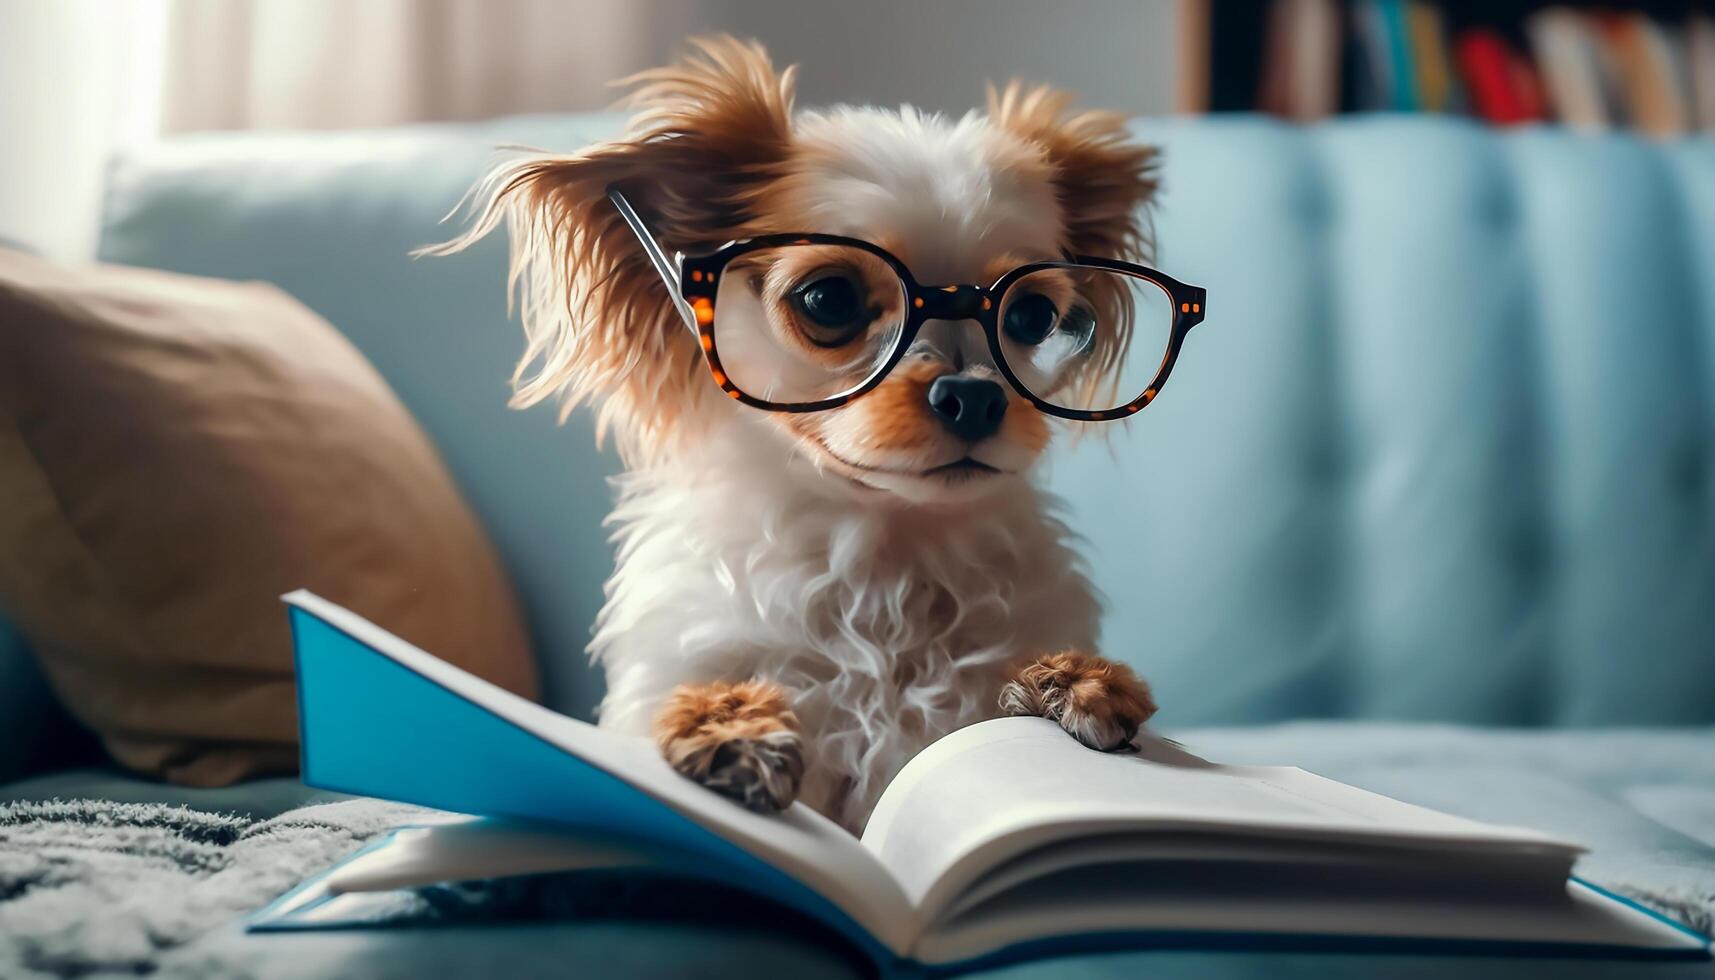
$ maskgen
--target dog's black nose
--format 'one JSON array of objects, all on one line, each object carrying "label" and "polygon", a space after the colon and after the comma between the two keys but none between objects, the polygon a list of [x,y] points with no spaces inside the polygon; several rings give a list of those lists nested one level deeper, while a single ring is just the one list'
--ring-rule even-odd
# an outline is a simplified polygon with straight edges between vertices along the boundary
[{"label": "dog's black nose", "polygon": [[928,388],[928,401],[943,425],[956,436],[973,442],[991,435],[998,430],[1007,409],[1007,396],[1003,387],[994,380],[948,375],[936,379]]}]

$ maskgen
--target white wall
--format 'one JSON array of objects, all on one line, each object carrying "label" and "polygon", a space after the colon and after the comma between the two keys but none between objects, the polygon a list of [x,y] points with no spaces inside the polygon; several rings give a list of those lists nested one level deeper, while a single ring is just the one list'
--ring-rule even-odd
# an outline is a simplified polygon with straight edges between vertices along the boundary
[{"label": "white wall", "polygon": [[892,105],[907,104],[956,113],[982,104],[984,80],[1000,82],[1018,76],[1071,89],[1090,104],[1142,115],[1173,112],[1178,21],[1176,0],[887,0],[880,2],[808,2],[804,0],[683,0],[664,4],[660,14],[684,24],[683,34],[717,30],[762,39],[778,62],[800,63],[799,100],[808,105],[839,101]]}]

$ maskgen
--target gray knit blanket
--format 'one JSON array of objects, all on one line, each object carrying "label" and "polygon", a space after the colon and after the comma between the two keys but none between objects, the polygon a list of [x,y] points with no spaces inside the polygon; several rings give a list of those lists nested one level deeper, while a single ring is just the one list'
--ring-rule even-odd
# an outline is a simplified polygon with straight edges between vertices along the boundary
[{"label": "gray knit blanket", "polygon": [[154,971],[161,954],[254,910],[360,847],[366,840],[424,814],[417,808],[371,800],[356,800],[301,808],[264,821],[156,804],[126,804],[86,801],[17,803],[0,806],[0,977],[11,979]]},{"label": "gray knit blanket", "polygon": [[[297,934],[283,956],[304,962],[259,964],[241,932],[244,917],[389,830],[444,818],[435,811],[374,800],[357,799],[304,807],[261,821],[157,803],[115,803],[90,800],[0,804],[0,980],[151,974],[176,977],[325,976],[327,968],[315,960],[315,936]],[[369,920],[375,927],[664,921],[719,931],[770,923],[786,929],[780,909],[730,889],[715,897],[666,878],[651,880],[621,871],[440,884],[397,896]],[[563,976],[566,966],[555,951],[507,941],[504,933],[488,933],[486,942],[464,943],[467,962],[449,966],[442,948],[409,949],[385,956],[386,964],[334,965],[338,976],[410,978],[470,974],[472,958],[486,976]],[[737,971],[698,964],[699,975],[758,975],[754,967]],[[669,961],[656,975],[677,976],[687,963]],[[814,943],[815,925],[799,922],[799,938]],[[786,973],[804,972],[788,945]]]},{"label": "gray knit blanket", "polygon": [[[159,805],[85,801],[0,804],[0,979],[99,975],[242,976],[255,972],[257,946],[240,929],[243,917],[388,830],[434,818],[431,810],[358,798],[296,809],[267,820]],[[1305,724],[1181,733],[1199,754],[1231,762],[1289,762],[1391,796],[1476,818],[1539,827],[1591,845],[1576,873],[1597,884],[1627,895],[1707,933],[1715,926],[1715,729],[1560,732],[1482,731],[1449,726]],[[429,921],[474,924],[629,914],[623,895],[607,890],[594,910],[575,892],[539,882],[493,882],[428,890],[408,897],[386,921],[395,925]],[[504,961],[507,975],[563,975],[566,964],[551,950],[511,941],[500,931],[487,943],[467,934],[453,945],[400,941],[388,945],[387,976],[425,976],[461,950],[486,972]],[[753,956],[782,951],[776,945],[737,947],[736,965],[754,967]],[[732,915],[740,922],[778,921],[778,916],[732,903]],[[316,949],[315,936],[299,935],[286,948],[294,960]],[[376,963],[366,960],[360,976],[376,976]],[[718,928],[696,942],[718,943]]]}]

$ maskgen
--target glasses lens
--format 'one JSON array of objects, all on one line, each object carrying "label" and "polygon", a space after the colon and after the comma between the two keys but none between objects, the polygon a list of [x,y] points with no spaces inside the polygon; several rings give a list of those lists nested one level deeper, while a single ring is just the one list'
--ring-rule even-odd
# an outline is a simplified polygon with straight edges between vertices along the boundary
[{"label": "glasses lens", "polygon": [[1174,317],[1171,295],[1152,280],[1109,270],[1067,264],[1032,272],[1014,283],[1001,298],[999,333],[1004,360],[1026,389],[1047,404],[1078,411],[1105,411],[1137,401],[1153,381],[1168,350]]},{"label": "glasses lens", "polygon": [[720,276],[712,332],[721,365],[735,386],[750,396],[778,405],[800,405],[837,397],[861,387],[884,368],[898,344],[906,318],[905,287],[888,263],[864,250],[847,246],[802,244],[756,251],[731,261]]}]

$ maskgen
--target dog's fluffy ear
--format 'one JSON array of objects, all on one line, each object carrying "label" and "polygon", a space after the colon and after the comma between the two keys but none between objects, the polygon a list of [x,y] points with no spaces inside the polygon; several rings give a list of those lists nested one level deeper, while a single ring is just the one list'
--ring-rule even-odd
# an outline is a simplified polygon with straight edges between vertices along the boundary
[{"label": "dog's fluffy ear", "polygon": [[[1014,81],[1001,90],[988,87],[988,116],[1000,128],[1040,149],[1050,167],[1062,213],[1062,248],[1071,255],[1149,262],[1153,259],[1153,241],[1147,209],[1158,187],[1155,172],[1157,150],[1131,142],[1125,118],[1117,113],[1074,109],[1069,93]],[[1106,333],[1080,384],[1091,403],[1115,397],[1121,364],[1126,355],[1134,311],[1131,294],[1106,278],[1092,285],[1092,300],[1102,321],[1119,327]]]},{"label": "dog's fluffy ear", "polygon": [[1012,81],[1003,89],[987,88],[987,116],[1006,131],[1040,148],[1053,172],[1064,220],[1064,248],[1072,254],[1141,261],[1150,260],[1153,246],[1145,210],[1156,190],[1156,149],[1131,142],[1124,117],[1116,113],[1074,109],[1072,95],[1055,89]]},{"label": "dog's fluffy ear", "polygon": [[606,197],[607,187],[619,185],[667,251],[749,235],[759,197],[788,159],[792,140],[793,70],[777,73],[762,47],[727,37],[692,40],[688,55],[673,65],[644,72],[620,83],[635,87],[625,103],[636,112],[625,137],[571,155],[534,155],[499,166],[475,191],[482,208],[468,232],[431,253],[457,252],[505,222],[511,235],[511,290],[526,328],[527,349],[514,378],[514,406],[527,406],[558,396],[566,413],[585,401],[596,402],[598,435],[617,428],[621,454],[635,460],[663,448],[703,396],[716,389],[700,376],[699,350],[631,231]]}]

